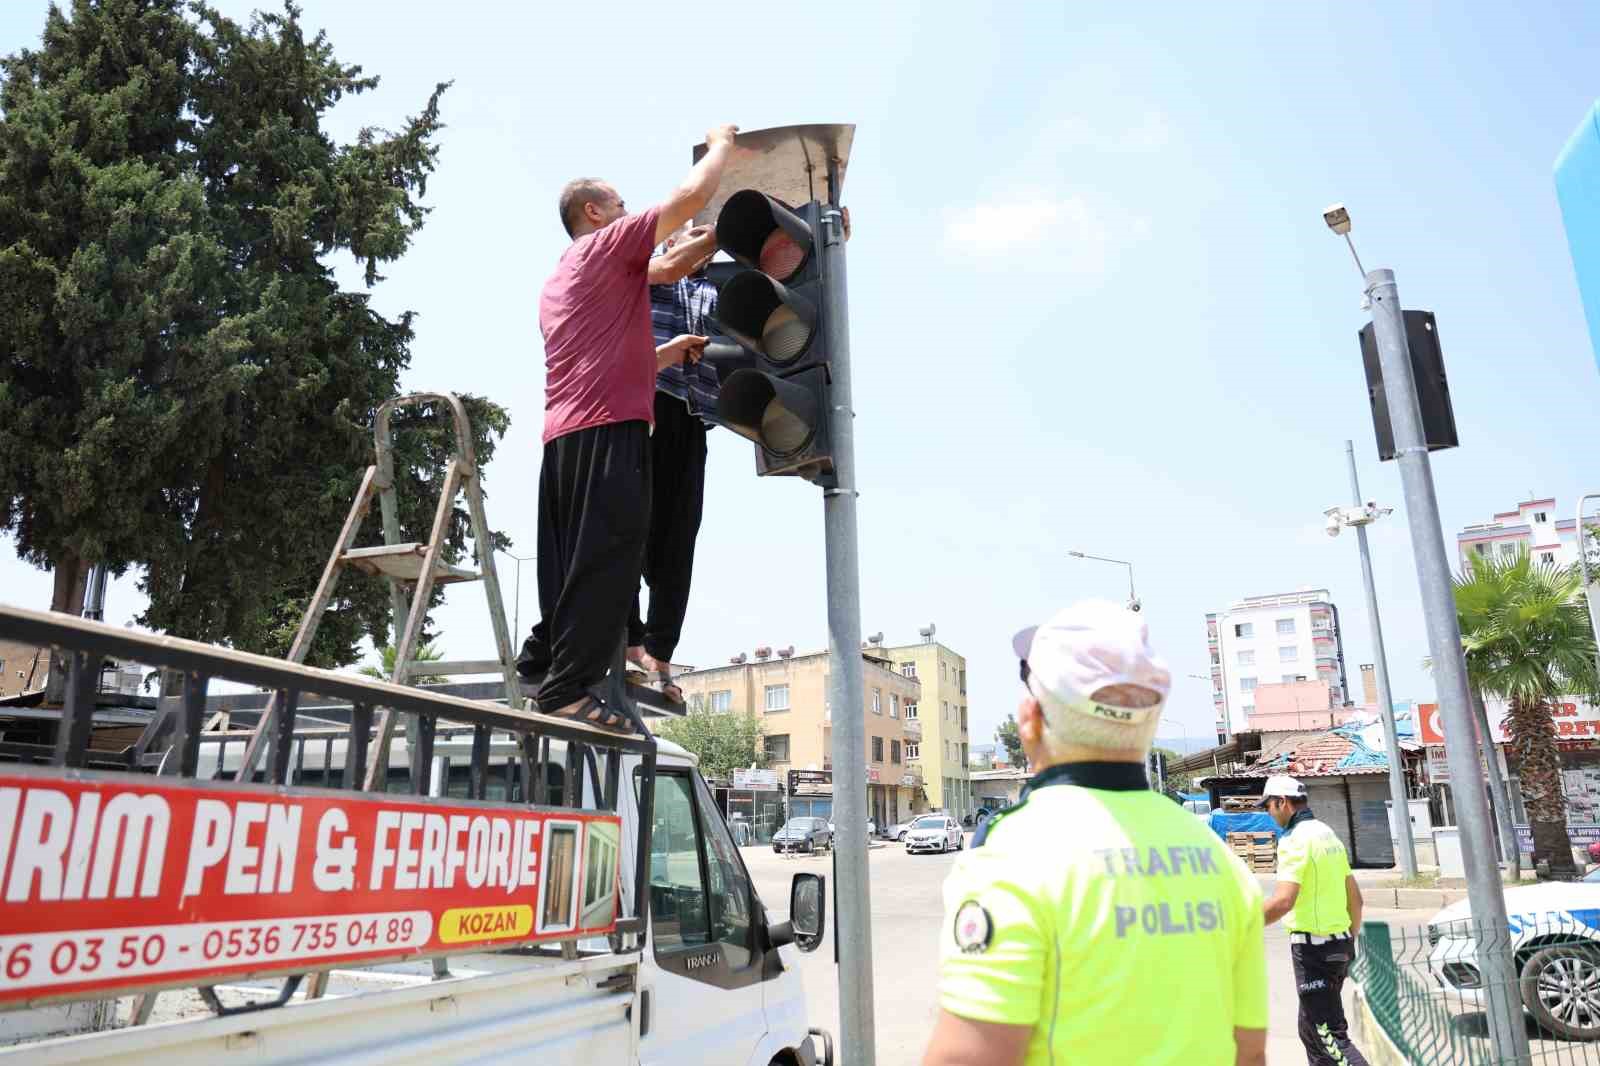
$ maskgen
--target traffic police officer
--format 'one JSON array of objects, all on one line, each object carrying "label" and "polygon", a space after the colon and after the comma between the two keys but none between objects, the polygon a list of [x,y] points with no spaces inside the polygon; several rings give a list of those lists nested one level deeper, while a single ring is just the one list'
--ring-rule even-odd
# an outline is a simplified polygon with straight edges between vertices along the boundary
[{"label": "traffic police officer", "polygon": [[924,1066],[1034,1066],[1047,1063],[1216,1064],[1264,1064],[1267,1001],[1260,887],[1243,865],[1195,816],[1149,787],[1145,764],[1170,686],[1170,674],[1151,649],[1140,616],[1109,602],[1088,602],[1069,608],[1014,638],[1025,692],[1017,713],[1018,733],[1034,775],[1018,804],[990,819],[945,884],[946,913],[940,936],[939,1011]]},{"label": "traffic police officer", "polygon": [[1327,824],[1315,818],[1309,808],[1305,785],[1293,777],[1269,776],[1263,793],[1267,811],[1284,831],[1278,843],[1277,887],[1264,906],[1267,925],[1286,917],[1299,1000],[1298,1032],[1312,1066],[1366,1066],[1366,1060],[1349,1039],[1341,992],[1356,947],[1352,932],[1361,922],[1362,896],[1351,870],[1344,845]]}]

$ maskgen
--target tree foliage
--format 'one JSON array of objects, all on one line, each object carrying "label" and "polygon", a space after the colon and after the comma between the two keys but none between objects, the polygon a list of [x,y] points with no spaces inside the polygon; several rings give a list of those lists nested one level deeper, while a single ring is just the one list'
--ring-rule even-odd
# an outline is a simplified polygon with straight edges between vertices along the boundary
[{"label": "tree foliage", "polygon": [[1018,726],[1014,715],[1008,715],[1005,721],[1000,724],[995,733],[995,740],[1003,745],[1010,765],[1017,768],[1026,769],[1028,764],[1018,732]]},{"label": "tree foliage", "polygon": [[1468,570],[1455,579],[1454,594],[1469,680],[1478,691],[1509,702],[1505,725],[1511,751],[1516,761],[1533,832],[1535,863],[1546,862],[1551,870],[1570,871],[1573,866],[1552,708],[1561,696],[1575,694],[1593,696],[1600,685],[1595,669],[1595,642],[1586,611],[1578,568],[1533,562],[1525,549],[1507,561],[1490,556],[1472,556]]},{"label": "tree foliage", "polygon": [[683,717],[667,719],[654,729],[658,736],[673,741],[698,756],[700,772],[709,779],[726,780],[735,769],[767,766],[767,759],[763,741],[765,730],[763,721],[757,716],[740,712],[712,712],[693,702]]},{"label": "tree foliage", "polygon": [[[363,263],[366,290],[382,280],[377,268],[402,256],[427,215],[420,201],[436,159],[441,86],[396,132],[366,128],[350,143],[338,143],[323,130],[324,118],[341,98],[374,89],[378,80],[338,61],[324,34],[307,38],[292,3],[241,26],[201,2],[174,0],[75,0],[68,15],[52,5],[39,46],[0,59],[0,503],[0,529],[14,536],[22,558],[57,572],[54,609],[76,610],[87,565],[139,569],[151,605],[138,621],[156,629],[275,655],[286,651],[371,456],[373,415],[409,365],[413,314],[387,319],[371,308],[369,291],[342,291],[328,260],[342,253]],[[396,475],[404,540],[426,540],[450,445],[445,429],[420,410],[396,419]],[[352,662],[363,634],[386,643],[390,600],[382,582],[345,578],[308,659],[323,666]],[[486,463],[509,421],[503,408],[471,398],[477,458]],[[467,515],[458,507],[447,553],[454,562],[466,552]],[[374,520],[361,543],[382,542]]]},{"label": "tree foliage", "polygon": [[[379,657],[378,662],[365,664],[358,670],[361,675],[388,682],[393,676],[396,662],[396,647],[390,643],[377,648]],[[445,655],[431,642],[422,642],[414,649],[413,660],[421,662],[441,661]],[[442,684],[448,679],[443,675],[415,674],[408,678],[408,684],[417,685]]]}]

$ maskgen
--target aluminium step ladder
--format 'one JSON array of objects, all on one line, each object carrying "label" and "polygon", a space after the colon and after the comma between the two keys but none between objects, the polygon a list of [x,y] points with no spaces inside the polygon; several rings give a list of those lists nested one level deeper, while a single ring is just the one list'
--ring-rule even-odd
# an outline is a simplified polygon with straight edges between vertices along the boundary
[{"label": "aluminium step ladder", "polygon": [[[432,675],[500,673],[507,707],[523,708],[522,686],[515,665],[473,446],[470,421],[459,397],[452,393],[414,393],[389,399],[379,407],[374,424],[375,462],[367,468],[340,534],[286,657],[292,663],[303,663],[345,567],[389,581],[396,637],[392,683],[403,685],[421,669]],[[392,414],[396,409],[427,404],[448,412],[456,444],[447,466],[428,542],[401,542],[391,431]],[[415,658],[433,591],[441,585],[482,580],[499,661],[418,662]],[[453,566],[444,559],[444,550],[458,494],[466,498],[478,570]],[[367,790],[383,791],[395,725],[395,712],[383,708],[375,722],[376,740],[362,786]],[[239,776],[248,781],[276,732],[274,721],[280,713],[276,694],[262,713],[245,750]],[[380,506],[384,545],[353,548],[375,497]],[[418,721],[425,748],[431,745],[432,721]],[[488,745],[488,729],[483,727],[482,745]]]}]

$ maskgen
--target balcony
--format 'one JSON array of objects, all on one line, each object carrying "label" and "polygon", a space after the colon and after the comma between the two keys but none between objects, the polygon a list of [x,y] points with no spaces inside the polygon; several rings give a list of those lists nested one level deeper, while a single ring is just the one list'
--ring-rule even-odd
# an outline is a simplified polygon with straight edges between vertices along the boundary
[{"label": "balcony", "polygon": [[920,787],[924,782],[921,767],[914,761],[909,761],[901,767],[901,773],[897,782],[904,787]]},{"label": "balcony", "polygon": [[921,722],[919,718],[909,718],[903,720],[904,734],[906,738],[914,740],[920,740],[923,734]]}]

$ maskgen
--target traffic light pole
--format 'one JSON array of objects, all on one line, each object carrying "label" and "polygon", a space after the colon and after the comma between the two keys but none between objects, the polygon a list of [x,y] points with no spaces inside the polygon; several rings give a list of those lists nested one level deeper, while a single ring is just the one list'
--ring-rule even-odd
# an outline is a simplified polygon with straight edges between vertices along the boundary
[{"label": "traffic light pole", "polygon": [[1446,743],[1446,753],[1454,791],[1473,926],[1480,932],[1476,950],[1486,995],[1489,1034],[1497,1063],[1529,1063],[1529,1046],[1508,939],[1502,932],[1509,926],[1487,803],[1482,787],[1470,696],[1451,578],[1400,301],[1393,271],[1379,268],[1364,275],[1401,476]]},{"label": "traffic light pole", "polygon": [[[1417,861],[1403,767],[1392,698],[1379,610],[1365,525],[1356,525],[1356,531],[1374,648],[1377,694],[1388,756],[1391,799],[1398,838],[1401,874],[1407,880],[1417,877]],[[1346,440],[1346,447],[1353,506],[1358,509],[1363,506],[1352,440]]]},{"label": "traffic light pole", "polygon": [[826,343],[830,357],[831,395],[835,404],[829,414],[833,448],[834,482],[824,490],[824,506],[833,748],[836,882],[841,1059],[853,1066],[875,1066],[875,1037],[868,851],[863,666],[861,640],[856,481],[849,353],[846,258],[842,215],[837,202],[823,207],[823,253],[825,257]]}]

